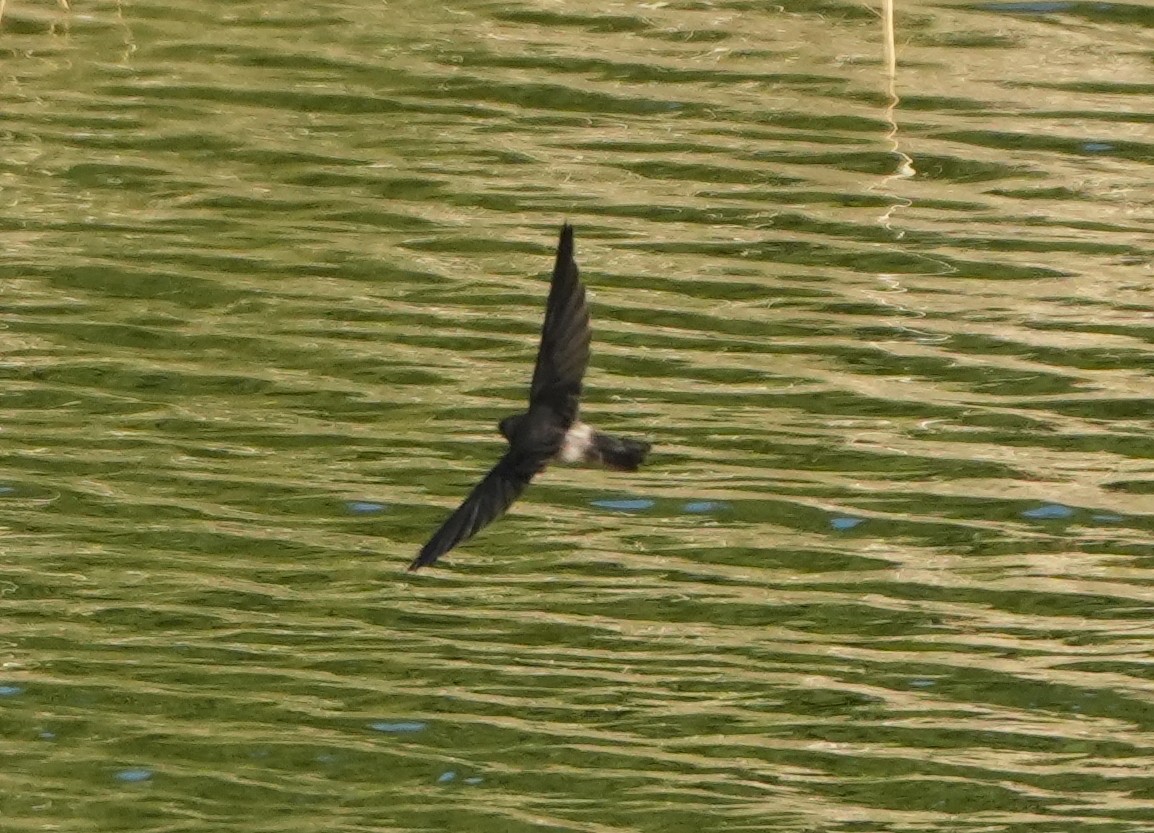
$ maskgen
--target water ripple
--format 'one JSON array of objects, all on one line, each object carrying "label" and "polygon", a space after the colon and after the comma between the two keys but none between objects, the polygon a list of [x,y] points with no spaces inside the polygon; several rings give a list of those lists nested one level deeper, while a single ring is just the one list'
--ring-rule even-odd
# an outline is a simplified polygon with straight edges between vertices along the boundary
[{"label": "water ripple", "polygon": [[[5,829],[584,830],[1139,830],[1151,817],[1151,484],[1149,84],[1138,7],[1069,3],[978,3],[899,15],[897,101],[886,96],[876,15],[858,6],[759,8],[740,3],[544,8],[538,4],[210,9],[180,3],[66,10],[24,0],[5,7],[5,160],[0,160],[0,228],[5,236],[0,414],[4,624],[0,692],[10,746],[3,782]],[[557,226],[573,221],[596,332],[584,411],[603,428],[655,441],[651,464],[636,474],[550,469],[504,519],[424,573],[403,572],[415,549],[502,451],[496,421],[523,403]]]}]

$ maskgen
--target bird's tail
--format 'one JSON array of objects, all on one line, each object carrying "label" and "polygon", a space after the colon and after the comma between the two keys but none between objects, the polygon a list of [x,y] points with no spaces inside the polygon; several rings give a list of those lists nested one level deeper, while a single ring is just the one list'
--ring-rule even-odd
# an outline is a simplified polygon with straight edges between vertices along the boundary
[{"label": "bird's tail", "polygon": [[649,442],[618,437],[601,433],[595,432],[593,438],[592,450],[601,464],[608,468],[621,471],[636,471],[643,462],[651,447]]}]

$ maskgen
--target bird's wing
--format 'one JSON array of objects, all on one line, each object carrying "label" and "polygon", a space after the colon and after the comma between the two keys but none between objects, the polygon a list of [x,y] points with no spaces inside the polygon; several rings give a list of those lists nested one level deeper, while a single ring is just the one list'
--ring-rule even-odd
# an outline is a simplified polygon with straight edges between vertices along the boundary
[{"label": "bird's wing", "polygon": [[589,359],[591,334],[585,293],[574,257],[573,227],[566,223],[561,230],[537,359],[530,390],[530,404],[544,404],[564,415],[570,420],[575,419],[582,381]]},{"label": "bird's wing", "polygon": [[433,563],[442,555],[469,538],[502,515],[522,492],[535,474],[544,467],[545,459],[528,458],[509,451],[486,475],[465,500],[428,541],[408,567],[410,572]]}]

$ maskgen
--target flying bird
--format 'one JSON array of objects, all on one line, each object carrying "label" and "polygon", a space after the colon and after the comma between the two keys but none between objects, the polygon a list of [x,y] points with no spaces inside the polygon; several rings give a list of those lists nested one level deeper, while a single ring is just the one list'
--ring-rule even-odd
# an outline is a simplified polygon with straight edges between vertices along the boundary
[{"label": "flying bird", "polygon": [[528,411],[503,418],[497,427],[508,443],[507,452],[428,541],[408,567],[412,571],[428,565],[505,513],[532,479],[552,462],[593,464],[620,471],[637,471],[652,446],[647,442],[602,434],[578,418],[583,376],[589,360],[591,335],[585,292],[574,257],[574,231],[567,223],[561,229],[536,363],[530,386]]}]

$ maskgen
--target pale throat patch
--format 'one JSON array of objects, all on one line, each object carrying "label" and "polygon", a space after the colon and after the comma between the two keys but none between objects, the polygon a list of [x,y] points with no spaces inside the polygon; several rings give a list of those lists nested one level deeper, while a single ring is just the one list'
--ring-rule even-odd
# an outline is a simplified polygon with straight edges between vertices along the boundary
[{"label": "pale throat patch", "polygon": [[563,440],[557,459],[561,462],[571,464],[584,461],[593,442],[593,430],[590,425],[577,421],[569,428]]}]

